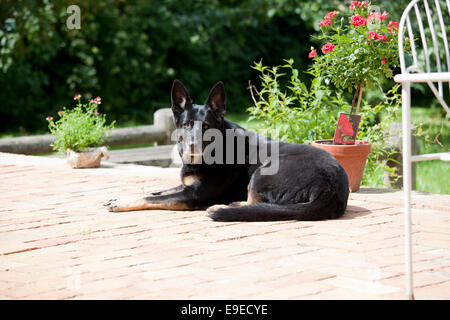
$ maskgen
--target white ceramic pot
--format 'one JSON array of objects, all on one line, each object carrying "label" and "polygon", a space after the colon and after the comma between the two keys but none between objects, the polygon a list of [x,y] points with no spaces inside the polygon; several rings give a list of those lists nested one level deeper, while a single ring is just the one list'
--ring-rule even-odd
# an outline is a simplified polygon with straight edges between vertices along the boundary
[{"label": "white ceramic pot", "polygon": [[106,147],[100,147],[96,148],[90,148],[86,149],[81,152],[76,152],[68,148],[66,152],[67,154],[67,160],[72,168],[96,168],[100,166],[101,160],[104,156],[106,160],[110,158],[109,157]]}]

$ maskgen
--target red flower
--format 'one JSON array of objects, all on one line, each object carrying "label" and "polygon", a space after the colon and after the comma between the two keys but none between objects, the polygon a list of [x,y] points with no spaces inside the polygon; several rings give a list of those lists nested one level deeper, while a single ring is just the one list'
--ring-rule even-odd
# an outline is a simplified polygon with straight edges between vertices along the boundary
[{"label": "red flower", "polygon": [[319,22],[319,25],[322,26],[327,26],[331,25],[331,21],[329,20],[323,20]]},{"label": "red flower", "polygon": [[98,95],[95,99],[91,99],[90,102],[98,105],[101,104],[101,99]]},{"label": "red flower", "polygon": [[46,119],[48,121],[52,120],[54,118],[50,116],[47,116]]},{"label": "red flower", "polygon": [[81,94],[77,94],[74,96],[74,100],[80,99],[82,97]]},{"label": "red flower", "polygon": [[310,59],[314,58],[317,54],[317,50],[315,49],[313,49],[309,54],[308,56],[309,58]]},{"label": "red flower", "polygon": [[399,27],[399,23],[394,21],[389,21],[389,22],[388,26],[389,32],[391,35],[393,31],[397,32]]},{"label": "red flower", "polygon": [[348,7],[352,10],[356,8],[357,7],[359,7],[364,4],[358,1],[352,1],[351,5]]},{"label": "red flower", "polygon": [[370,39],[376,40],[380,40],[384,42],[387,42],[388,40],[386,36],[379,34],[373,31],[370,31],[368,37]]},{"label": "red flower", "polygon": [[321,49],[324,54],[325,54],[334,50],[335,47],[336,46],[331,43],[328,43],[324,45]]},{"label": "red flower", "polygon": [[386,59],[384,58],[381,60],[382,64],[386,64]]},{"label": "red flower", "polygon": [[62,114],[62,110],[59,110],[58,113],[60,117]]},{"label": "red flower", "polygon": [[352,1],[351,5],[348,7],[352,10],[356,8],[356,7],[360,7],[363,6],[367,8],[369,4],[365,1],[361,2],[357,1]]},{"label": "red flower", "polygon": [[378,12],[373,12],[368,16],[368,20],[377,19],[382,20],[382,21],[387,19],[387,17],[389,14],[388,12],[384,11],[382,14]]},{"label": "red flower", "polygon": [[334,18],[339,12],[340,11],[335,11],[337,10],[330,12],[329,13],[325,15],[324,19],[326,20],[330,20]]},{"label": "red flower", "polygon": [[366,25],[367,23],[366,19],[360,16],[352,16],[351,19],[351,24],[355,27],[361,26],[362,25]]},{"label": "red flower", "polygon": [[388,41],[387,37],[383,35],[377,34],[375,40],[380,40],[384,42],[387,42]]}]

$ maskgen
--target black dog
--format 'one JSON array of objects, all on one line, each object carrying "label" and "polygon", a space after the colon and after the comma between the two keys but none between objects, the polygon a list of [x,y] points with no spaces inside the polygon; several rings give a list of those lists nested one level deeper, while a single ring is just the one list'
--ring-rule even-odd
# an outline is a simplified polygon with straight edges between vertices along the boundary
[{"label": "black dog", "polygon": [[[207,100],[204,105],[193,104],[187,91],[180,81],[174,81],[171,94],[173,114],[178,133],[178,150],[183,160],[183,166],[181,170],[181,185],[165,191],[153,193],[148,197],[130,201],[112,200],[105,204],[111,212],[151,209],[182,210],[206,209],[212,219],[220,221],[260,221],[283,220],[321,220],[341,217],[346,209],[349,191],[347,174],[334,157],[326,151],[311,146],[286,143],[268,139],[246,130],[224,118],[226,98],[223,83],[219,82],[213,87]],[[205,152],[215,140],[200,142],[200,148],[193,132],[196,124],[201,124],[200,133],[204,134],[209,129],[214,129],[224,137],[221,147],[212,151],[210,155],[217,156],[221,150],[222,154],[215,163],[206,163],[201,160],[205,157]],[[228,142],[244,134],[244,150],[235,145],[230,149]],[[269,145],[267,159],[256,158],[256,162],[252,156]],[[257,148],[250,152],[255,143],[251,141],[251,137],[258,137]],[[264,174],[264,170],[272,167],[278,170],[274,173]],[[235,136],[226,135],[231,131]],[[274,146],[278,146],[276,155]]]}]

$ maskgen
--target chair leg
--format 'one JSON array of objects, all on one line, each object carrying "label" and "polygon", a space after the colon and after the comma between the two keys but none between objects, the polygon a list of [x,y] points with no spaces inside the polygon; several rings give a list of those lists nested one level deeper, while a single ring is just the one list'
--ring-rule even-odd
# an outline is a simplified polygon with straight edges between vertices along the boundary
[{"label": "chair leg", "polygon": [[411,133],[410,112],[411,100],[410,83],[406,82],[402,84],[402,128],[403,134],[402,138],[403,144],[402,143],[403,163],[403,182],[404,204],[404,226],[406,270],[406,299],[414,299],[413,288],[412,254],[411,231],[411,189],[412,185],[411,154]]}]

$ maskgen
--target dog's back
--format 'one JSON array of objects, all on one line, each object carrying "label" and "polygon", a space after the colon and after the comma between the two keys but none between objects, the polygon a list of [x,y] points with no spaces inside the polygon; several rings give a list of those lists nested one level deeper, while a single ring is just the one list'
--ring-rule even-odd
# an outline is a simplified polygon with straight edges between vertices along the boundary
[{"label": "dog's back", "polygon": [[[279,142],[279,153],[278,158],[269,161],[278,161],[278,173],[271,175],[261,175],[261,166],[257,167],[252,174],[248,186],[247,201],[238,205],[225,207],[221,206],[208,210],[212,219],[220,221],[257,221],[280,220],[320,220],[341,217],[345,211],[349,193],[347,173],[333,156],[326,151],[310,146]],[[267,162],[264,166],[269,166],[273,163]]]}]

